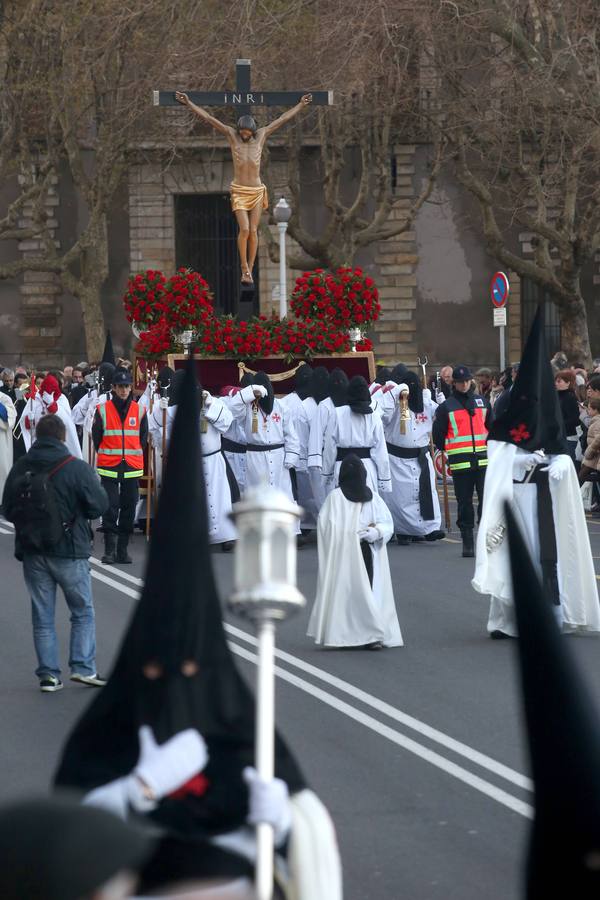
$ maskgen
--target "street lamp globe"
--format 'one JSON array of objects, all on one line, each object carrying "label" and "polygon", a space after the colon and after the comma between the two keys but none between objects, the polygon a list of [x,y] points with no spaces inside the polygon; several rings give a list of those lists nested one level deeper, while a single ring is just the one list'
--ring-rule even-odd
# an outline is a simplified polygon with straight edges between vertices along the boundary
[{"label": "street lamp globe", "polygon": [[278,224],[289,223],[292,213],[292,209],[284,197],[281,197],[275,206],[273,214],[275,219]]}]

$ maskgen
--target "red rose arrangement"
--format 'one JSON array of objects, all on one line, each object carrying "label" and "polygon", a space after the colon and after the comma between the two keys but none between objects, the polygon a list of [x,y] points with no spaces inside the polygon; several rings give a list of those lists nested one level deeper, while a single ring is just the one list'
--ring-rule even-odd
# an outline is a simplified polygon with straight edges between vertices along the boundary
[{"label": "red rose arrangement", "polygon": [[297,280],[291,299],[291,308],[297,319],[327,321],[343,329],[356,327],[360,328],[378,319],[381,311],[378,292],[373,279],[365,275],[361,268],[341,267],[334,273],[328,273],[321,269],[303,273]]},{"label": "red rose arrangement", "polygon": [[147,270],[129,278],[123,301],[127,319],[145,331],[164,320],[174,332],[198,327],[213,315],[212,295],[206,282],[199,273],[181,267],[168,281],[161,271]]}]

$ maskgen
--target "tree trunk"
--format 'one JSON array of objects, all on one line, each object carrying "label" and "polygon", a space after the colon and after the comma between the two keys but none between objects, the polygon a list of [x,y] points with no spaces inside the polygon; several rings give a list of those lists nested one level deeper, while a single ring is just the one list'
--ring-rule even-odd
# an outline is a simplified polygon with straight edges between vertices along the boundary
[{"label": "tree trunk", "polygon": [[83,285],[77,295],[80,302],[82,311],[88,359],[92,362],[97,362],[101,360],[106,336],[104,320],[101,307],[100,296],[100,284],[96,285]]},{"label": "tree trunk", "polygon": [[565,353],[571,363],[581,363],[587,368],[591,367],[592,358],[587,321],[585,302],[578,288],[576,293],[567,301],[559,302],[559,306],[561,326],[561,348]]}]

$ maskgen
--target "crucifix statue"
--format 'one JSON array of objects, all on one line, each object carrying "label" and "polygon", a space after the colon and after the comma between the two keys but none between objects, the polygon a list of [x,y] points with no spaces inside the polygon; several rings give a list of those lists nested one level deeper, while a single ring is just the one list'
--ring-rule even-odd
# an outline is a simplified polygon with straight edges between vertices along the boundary
[{"label": "crucifix statue", "polygon": [[[329,91],[307,93],[250,91],[250,60],[236,60],[236,91],[208,92],[153,92],[154,104],[164,106],[181,104],[191,110],[199,119],[225,135],[231,149],[233,164],[233,180],[230,187],[232,208],[239,226],[238,248],[242,273],[241,278],[242,285],[247,289],[253,285],[252,272],[258,249],[258,227],[263,209],[268,208],[267,190],[260,177],[260,167],[262,152],[268,137],[294,117],[309,104],[328,105],[333,102],[333,93]],[[288,106],[293,103],[292,107],[266,126],[259,128],[250,112],[253,106]],[[217,106],[235,106],[240,114],[235,127],[231,127],[210,114],[199,104]]]}]

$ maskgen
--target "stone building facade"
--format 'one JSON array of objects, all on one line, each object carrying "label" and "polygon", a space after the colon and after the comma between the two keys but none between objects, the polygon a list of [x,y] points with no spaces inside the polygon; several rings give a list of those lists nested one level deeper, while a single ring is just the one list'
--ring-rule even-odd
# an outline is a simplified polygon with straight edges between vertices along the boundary
[{"label": "stone building facade", "polygon": [[[380,290],[382,316],[371,331],[377,358],[386,362],[402,361],[410,365],[426,357],[433,368],[449,362],[498,367],[498,331],[493,328],[489,284],[497,265],[485,252],[477,226],[477,213],[456,184],[447,175],[439,181],[429,203],[422,208],[411,230],[368,247],[357,260],[374,278]],[[231,165],[226,147],[191,140],[175,160],[167,159],[159,147],[142,146],[132,154],[126,180],[116,198],[109,222],[110,272],[102,298],[106,325],[110,328],[118,355],[131,355],[133,337],[122,312],[121,297],[128,274],[152,267],[171,273],[177,266],[175,197],[227,194],[231,177]],[[22,362],[41,368],[73,362],[86,357],[81,315],[77,302],[63,292],[54,276],[27,271],[20,280],[0,282],[0,363],[11,365]],[[395,148],[395,208],[391,215],[401,219],[420,191],[426,174],[427,147],[404,143]],[[54,240],[67,247],[81,228],[83,211],[66,173],[60,173],[49,189],[46,204]],[[506,354],[508,361],[519,359],[528,313],[522,302],[521,280],[511,272]],[[261,241],[259,253],[259,283],[260,311],[266,313],[278,308],[279,265],[270,260],[266,240]],[[302,182],[302,198],[307,216],[307,227],[319,228],[324,220],[319,184],[313,173]],[[598,269],[584,278],[584,294],[588,300],[593,351],[600,354],[600,322],[597,299]],[[270,165],[271,206],[287,191],[285,158],[281,149],[272,154]],[[0,262],[37,252],[35,241],[0,243]],[[0,209],[15,196],[16,186],[7,185],[0,194]],[[515,249],[528,253],[527,235],[515,235]],[[288,297],[298,272],[288,272]],[[25,208],[21,224],[29,224]]]}]

